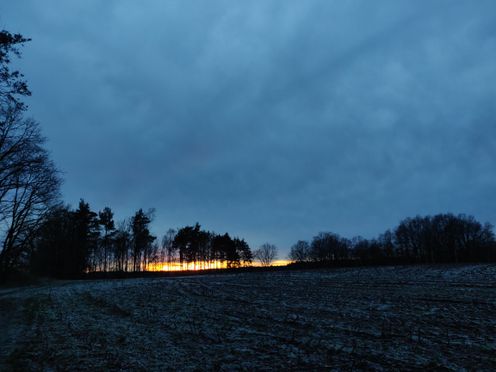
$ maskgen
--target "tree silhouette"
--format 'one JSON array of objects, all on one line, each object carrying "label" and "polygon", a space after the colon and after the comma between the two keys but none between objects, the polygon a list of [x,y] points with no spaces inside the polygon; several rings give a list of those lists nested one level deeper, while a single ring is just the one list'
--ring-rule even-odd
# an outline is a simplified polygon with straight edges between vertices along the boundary
[{"label": "tree silhouette", "polygon": [[267,267],[267,266],[271,266],[273,262],[277,257],[277,248],[275,245],[267,243],[263,243],[259,248],[255,250],[253,254],[254,258],[258,260],[262,266]]},{"label": "tree silhouette", "polygon": [[149,249],[156,238],[150,234],[149,225],[152,220],[152,215],[153,211],[149,211],[146,213],[140,208],[131,219],[131,224],[133,247],[133,271],[139,271],[146,270],[149,257]]},{"label": "tree silhouette", "polygon": [[101,211],[99,213],[99,223],[103,229],[103,236],[101,241],[103,258],[103,271],[107,271],[108,269],[109,256],[110,250],[112,233],[115,229],[112,210],[108,207],[106,207]]},{"label": "tree silhouette", "polygon": [[132,240],[131,236],[130,227],[126,221],[122,221],[117,229],[114,234],[113,244],[114,252],[115,266],[117,271],[123,271],[127,272],[129,269],[128,265],[129,263],[129,255],[132,245]]},{"label": "tree silhouette", "polygon": [[4,111],[6,108],[23,111],[26,107],[22,101],[21,103],[19,96],[29,96],[31,93],[23,76],[18,70],[11,71],[10,68],[11,59],[12,55],[19,57],[21,55],[18,47],[31,40],[26,38],[19,34],[12,34],[8,31],[2,30],[0,33],[0,106]]},{"label": "tree silhouette", "polygon": [[236,251],[239,257],[239,259],[243,266],[248,266],[252,264],[253,258],[254,258],[250,248],[246,241],[243,239],[235,238],[233,241],[236,248]]},{"label": "tree silhouette", "polygon": [[311,244],[310,252],[310,256],[313,261],[322,262],[327,262],[341,260],[348,258],[350,242],[336,234],[333,233],[323,232],[314,237]]},{"label": "tree silhouette", "polygon": [[163,255],[162,262],[165,262],[170,269],[176,262],[176,256],[177,250],[174,244],[174,239],[176,235],[176,231],[173,229],[169,229],[163,237],[162,240],[162,249]]},{"label": "tree silhouette", "polygon": [[490,260],[494,253],[495,245],[495,237],[490,224],[480,224],[473,216],[446,214],[440,214],[433,216],[407,218],[402,220],[394,232],[396,244],[397,256],[409,258],[418,262],[428,262],[432,263],[443,262],[465,262]]},{"label": "tree silhouette", "polygon": [[[73,261],[69,266],[69,273],[79,274],[88,270],[95,271],[97,267],[96,254],[97,253],[100,234],[100,227],[96,212],[92,211],[88,203],[81,199],[77,210],[72,213],[73,219],[73,235],[70,249],[72,250]],[[90,262],[87,261],[91,258]]]},{"label": "tree silhouette", "polygon": [[6,31],[0,31],[0,244],[0,277],[15,268],[27,263],[31,245],[37,229],[44,217],[58,201],[60,181],[59,175],[44,146],[45,140],[41,133],[38,123],[33,120],[23,118],[26,107],[20,98],[31,94],[21,74],[17,71],[10,71],[11,55],[21,56],[18,47],[28,40],[17,34],[13,35]]},{"label": "tree silhouette", "polygon": [[292,246],[290,252],[289,257],[292,261],[299,262],[305,262],[310,260],[310,246],[308,242],[307,241],[299,240],[297,243]]},{"label": "tree silhouette", "polygon": [[54,208],[45,216],[36,233],[33,246],[33,253],[31,257],[31,269],[37,274],[46,275],[56,277],[68,277],[76,274],[74,267],[84,268],[84,263],[75,266],[77,256],[74,251],[73,243],[74,225],[73,213],[68,206],[59,206]]},{"label": "tree silhouette", "polygon": [[[239,267],[241,263],[241,258],[239,250],[238,252],[238,247],[235,241],[230,237],[228,233],[223,234],[225,235],[218,235],[214,236],[212,244],[214,251],[217,252],[220,261],[223,262],[225,259],[227,268],[232,268]],[[240,250],[241,248],[241,242],[238,243]]]},{"label": "tree silhouette", "polygon": [[179,252],[179,257],[181,265],[186,264],[187,266],[192,263],[195,270],[198,263],[204,263],[208,258],[208,249],[210,245],[210,233],[201,230],[201,226],[196,222],[195,226],[189,226],[179,229],[174,239],[174,243],[173,244]]},{"label": "tree silhouette", "polygon": [[0,127],[0,220],[1,224],[0,231],[2,242],[0,257],[0,272],[7,272],[20,263],[23,254],[28,251],[29,245],[37,228],[43,217],[58,201],[58,192],[60,181],[58,174],[46,151],[42,146],[44,141],[35,122],[18,118],[13,121],[3,123]]}]

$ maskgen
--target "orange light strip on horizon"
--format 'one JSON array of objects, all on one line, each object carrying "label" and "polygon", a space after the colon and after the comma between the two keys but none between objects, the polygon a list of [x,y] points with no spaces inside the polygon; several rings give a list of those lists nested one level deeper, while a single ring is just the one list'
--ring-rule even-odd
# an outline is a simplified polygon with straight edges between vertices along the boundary
[{"label": "orange light strip on horizon", "polygon": [[[214,261],[212,262],[207,262],[187,263],[182,264],[178,262],[174,263],[156,263],[148,265],[147,271],[196,271],[212,269],[223,269],[227,268],[227,262]],[[293,261],[287,260],[275,260],[271,266],[285,266]],[[258,262],[253,262],[250,266],[254,267],[258,267],[263,266]]]}]

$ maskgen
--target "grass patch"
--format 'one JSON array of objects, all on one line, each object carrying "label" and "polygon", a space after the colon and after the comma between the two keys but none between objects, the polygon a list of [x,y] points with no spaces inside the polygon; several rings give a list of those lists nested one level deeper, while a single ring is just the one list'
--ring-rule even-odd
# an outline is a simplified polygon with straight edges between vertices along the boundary
[{"label": "grass patch", "polygon": [[82,296],[85,302],[92,306],[96,307],[111,315],[122,317],[129,317],[133,314],[131,312],[121,307],[115,303],[109,301],[104,298],[96,296],[89,292],[84,292]]},{"label": "grass patch", "polygon": [[52,302],[51,298],[47,296],[42,296],[44,297],[38,296],[40,297],[33,297],[26,299],[23,303],[23,310],[22,308],[23,315],[28,324],[33,324],[38,317],[42,314],[43,310],[47,308]]}]

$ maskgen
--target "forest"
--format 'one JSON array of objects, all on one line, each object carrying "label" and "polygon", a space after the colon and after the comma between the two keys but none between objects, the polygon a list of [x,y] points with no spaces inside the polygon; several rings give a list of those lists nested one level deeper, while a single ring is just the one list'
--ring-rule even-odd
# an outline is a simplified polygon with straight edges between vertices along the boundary
[{"label": "forest", "polygon": [[[168,230],[160,239],[152,235],[149,228],[155,211],[139,209],[130,219],[116,223],[112,209],[107,207],[100,211],[93,211],[85,200],[81,200],[76,210],[64,204],[60,195],[62,179],[61,173],[51,159],[39,123],[27,116],[28,108],[23,99],[31,94],[23,75],[12,67],[12,58],[21,57],[20,47],[30,40],[21,35],[0,31],[0,279],[5,279],[15,273],[24,273],[65,278],[76,277],[93,272],[139,272],[164,268],[189,270],[249,267],[255,259],[263,266],[270,266],[277,255],[277,246],[267,243],[253,251],[244,239],[203,230],[199,224]],[[479,223],[473,216],[446,214],[406,218],[392,230],[388,230],[375,239],[354,238],[348,239],[331,232],[321,232],[309,242],[301,240],[291,247],[289,258],[298,266],[398,263],[434,263],[487,262],[496,260],[496,243],[492,225]]]},{"label": "forest", "polygon": [[388,230],[375,239],[366,239],[359,236],[351,239],[344,238],[334,233],[326,232],[320,233],[309,242],[301,240],[292,246],[289,256],[291,260],[298,264],[332,264],[358,261],[371,264],[388,263],[424,263],[428,264],[443,263],[482,262],[496,262],[496,242],[492,224],[482,224],[473,217],[462,214],[458,215],[448,213],[431,216],[419,216],[404,219],[392,230]]},{"label": "forest", "polygon": [[97,213],[91,210],[88,203],[82,200],[76,210],[61,206],[55,208],[41,221],[33,243],[31,262],[31,268],[36,274],[60,277],[71,277],[90,272],[136,272],[165,269],[170,270],[189,270],[223,268],[234,268],[251,264],[253,255],[247,243],[242,239],[230,237],[227,233],[220,235],[202,230],[199,224],[184,227],[177,230],[169,229],[160,240],[150,233],[149,225],[153,217],[153,210],[145,212],[140,208],[128,221],[122,221],[116,229],[112,210],[108,207]]}]

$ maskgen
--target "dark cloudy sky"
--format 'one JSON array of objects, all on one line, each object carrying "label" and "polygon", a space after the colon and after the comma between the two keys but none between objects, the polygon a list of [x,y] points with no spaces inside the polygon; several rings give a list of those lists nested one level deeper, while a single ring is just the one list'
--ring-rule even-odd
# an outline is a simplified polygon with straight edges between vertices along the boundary
[{"label": "dark cloudy sky", "polygon": [[200,222],[207,229],[244,236],[253,247],[269,240],[285,250],[299,238],[308,239],[320,231],[333,231],[349,237],[359,233],[368,238],[396,225],[402,217],[448,211],[469,213],[484,221],[496,223],[496,1],[492,0],[378,0],[287,0],[221,1],[113,0],[19,0],[0,3],[0,27],[33,38],[24,49],[23,60],[18,64],[28,79],[34,96],[28,100],[31,115],[41,123],[56,164],[65,172],[64,199],[74,206],[82,196],[96,209],[111,205],[119,219],[129,216],[138,208],[156,207],[155,233],[162,234],[167,228]]}]

